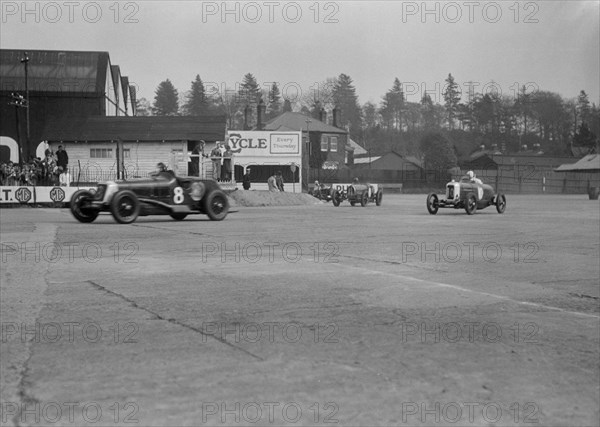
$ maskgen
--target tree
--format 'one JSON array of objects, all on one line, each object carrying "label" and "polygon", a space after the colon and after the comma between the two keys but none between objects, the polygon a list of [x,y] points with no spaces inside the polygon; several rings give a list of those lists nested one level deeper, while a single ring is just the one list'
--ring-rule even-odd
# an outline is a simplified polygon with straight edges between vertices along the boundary
[{"label": "tree", "polygon": [[582,147],[588,149],[588,152],[592,152],[593,149],[595,149],[598,142],[597,136],[592,132],[590,130],[586,122],[582,122],[579,127],[578,132],[574,135],[573,140],[573,146],[578,147]]},{"label": "tree", "polygon": [[429,94],[425,93],[421,100],[421,113],[423,120],[423,125],[426,130],[431,130],[437,128],[439,124],[436,119],[435,107],[431,98]]},{"label": "tree", "polygon": [[207,114],[209,109],[209,104],[206,95],[204,85],[199,75],[197,75],[195,79],[191,84],[191,88],[187,95],[187,99],[183,109],[184,114],[190,116],[199,116]]},{"label": "tree", "polygon": [[457,166],[457,158],[453,147],[448,139],[438,132],[429,132],[424,135],[420,142],[420,148],[423,155],[424,163],[427,170],[436,172],[437,180],[445,180],[449,174],[449,170]]},{"label": "tree", "polygon": [[349,76],[342,73],[339,76],[333,89],[333,99],[336,106],[341,109],[342,115],[342,123],[338,123],[337,126],[340,127],[349,126],[349,130],[351,134],[359,134],[362,124],[361,110],[355,88],[352,80]]},{"label": "tree", "polygon": [[251,127],[255,120],[256,107],[261,97],[261,91],[256,79],[251,73],[247,73],[244,77],[241,85],[238,91],[238,102],[237,115],[242,114],[243,117],[243,111],[247,106],[250,107],[250,113],[248,117],[248,123],[243,124]]},{"label": "tree", "polygon": [[272,118],[278,116],[282,111],[282,107],[280,91],[278,86],[276,82],[273,82],[269,91],[268,95],[267,114],[267,118],[271,119]]},{"label": "tree", "polygon": [[166,80],[160,83],[156,90],[153,108],[154,115],[161,116],[173,116],[178,114],[179,106],[178,92],[168,78]]},{"label": "tree", "polygon": [[446,85],[443,94],[446,110],[447,115],[448,127],[451,130],[454,126],[454,118],[455,118],[459,103],[461,98],[461,94],[455,81],[453,76],[449,74],[446,80]]},{"label": "tree", "polygon": [[292,105],[288,98],[284,99],[283,110],[283,112],[291,112],[292,110]]},{"label": "tree", "polygon": [[401,132],[403,125],[402,120],[402,116],[405,109],[405,100],[402,85],[397,77],[395,79],[392,87],[384,96],[381,108],[381,114],[388,127]]},{"label": "tree", "polygon": [[139,116],[150,116],[152,112],[152,107],[150,103],[146,98],[142,97],[143,98],[136,99],[136,115]]},{"label": "tree", "polygon": [[579,117],[579,123],[583,123],[590,124],[591,113],[590,104],[588,98],[588,96],[584,90],[581,90],[577,100],[577,110]]}]

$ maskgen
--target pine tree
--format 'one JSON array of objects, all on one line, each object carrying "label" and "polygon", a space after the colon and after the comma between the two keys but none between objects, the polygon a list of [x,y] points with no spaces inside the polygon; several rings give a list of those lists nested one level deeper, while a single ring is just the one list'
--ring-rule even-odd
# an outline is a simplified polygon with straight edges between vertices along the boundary
[{"label": "pine tree", "polygon": [[341,109],[342,115],[341,124],[337,123],[338,127],[342,127],[349,126],[349,130],[351,134],[358,135],[360,132],[362,124],[361,110],[355,88],[352,80],[349,76],[342,73],[338,77],[333,90],[333,99],[336,106]]},{"label": "pine tree", "polygon": [[288,100],[290,99],[285,99],[284,101],[283,108],[283,112],[292,112],[292,106],[290,101]]},{"label": "pine tree", "polygon": [[156,90],[153,108],[154,115],[161,116],[173,116],[178,114],[179,106],[178,92],[168,78],[166,80],[160,83]]},{"label": "pine tree", "polygon": [[269,119],[278,116],[282,111],[281,97],[279,88],[276,82],[273,83],[269,91],[268,97],[267,112],[267,116]]},{"label": "pine tree", "polygon": [[449,129],[453,129],[454,125],[454,119],[456,115],[461,97],[461,94],[455,81],[453,76],[449,74],[446,80],[446,87],[443,93],[445,104],[447,116],[448,126]]},{"label": "pine tree", "polygon": [[194,81],[191,82],[191,88],[187,95],[187,99],[185,104],[183,107],[184,114],[190,116],[199,116],[207,114],[209,109],[209,104],[206,95],[204,85],[199,75],[197,75]]}]

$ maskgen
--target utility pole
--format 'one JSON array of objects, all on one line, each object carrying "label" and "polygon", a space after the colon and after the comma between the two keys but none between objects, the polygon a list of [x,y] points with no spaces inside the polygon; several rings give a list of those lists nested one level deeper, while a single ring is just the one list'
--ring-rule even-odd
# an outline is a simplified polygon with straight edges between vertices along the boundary
[{"label": "utility pole", "polygon": [[26,141],[24,153],[25,158],[20,160],[24,162],[28,160],[29,153],[30,139],[30,104],[28,84],[28,66],[29,58],[27,52],[24,52],[24,56],[20,62],[24,64],[25,76],[26,106],[25,104],[26,112]]}]

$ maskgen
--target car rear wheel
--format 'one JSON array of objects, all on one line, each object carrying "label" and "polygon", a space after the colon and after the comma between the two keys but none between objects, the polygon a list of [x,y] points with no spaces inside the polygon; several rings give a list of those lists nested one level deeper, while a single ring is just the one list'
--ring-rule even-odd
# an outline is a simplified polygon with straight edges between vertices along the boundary
[{"label": "car rear wheel", "polygon": [[477,201],[476,197],[474,193],[469,193],[466,195],[465,206],[465,210],[467,214],[472,215],[476,212],[477,208]]},{"label": "car rear wheel", "polygon": [[226,194],[220,190],[215,190],[207,194],[203,202],[204,204],[204,210],[210,219],[214,221],[221,221],[227,216],[229,208],[229,202]]},{"label": "car rear wheel", "polygon": [[434,215],[438,212],[439,208],[439,202],[437,194],[433,193],[430,193],[427,198],[427,209],[430,214]]},{"label": "car rear wheel", "polygon": [[497,194],[495,198],[495,202],[496,208],[498,213],[503,214],[506,208],[506,198],[504,194],[500,193],[498,194]]},{"label": "car rear wheel", "polygon": [[364,191],[361,196],[361,198],[360,202],[362,207],[365,207],[368,203],[368,192],[366,191]]},{"label": "car rear wheel", "polygon": [[335,192],[334,190],[332,197],[332,201],[333,205],[337,207],[340,205],[341,201],[341,196],[340,192],[336,190]]},{"label": "car rear wheel", "polygon": [[383,191],[384,190],[380,189],[379,190],[376,197],[376,206],[381,206],[382,203]]},{"label": "car rear wheel", "polygon": [[186,218],[188,214],[186,213],[173,213],[169,215],[175,220],[180,221]]},{"label": "car rear wheel", "polygon": [[85,190],[79,190],[73,194],[70,203],[70,208],[71,212],[75,218],[79,221],[83,223],[90,223],[94,221],[99,214],[99,210],[82,207],[84,203],[92,199],[94,195],[90,192]]},{"label": "car rear wheel", "polygon": [[132,191],[126,190],[117,192],[111,202],[110,209],[113,216],[118,223],[125,224],[133,223],[138,217],[140,210],[140,203],[136,195]]}]

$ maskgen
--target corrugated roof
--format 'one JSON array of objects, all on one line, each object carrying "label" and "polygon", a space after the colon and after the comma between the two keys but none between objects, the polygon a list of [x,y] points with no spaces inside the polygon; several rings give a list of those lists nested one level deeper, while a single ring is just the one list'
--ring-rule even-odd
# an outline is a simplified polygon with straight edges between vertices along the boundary
[{"label": "corrugated roof", "polygon": [[375,156],[370,158],[368,157],[364,157],[354,158],[353,162],[355,163],[353,164],[366,164],[371,163],[380,159],[383,156]]},{"label": "corrugated roof", "polygon": [[348,144],[350,148],[354,150],[354,156],[358,156],[368,154],[367,150],[350,138],[348,138]]},{"label": "corrugated roof", "polygon": [[563,164],[554,170],[557,172],[578,172],[576,171],[585,172],[600,172],[600,154],[589,154],[578,161],[572,164]]},{"label": "corrugated roof", "polygon": [[306,131],[307,127],[307,120],[311,120],[308,124],[308,130],[314,132],[331,133],[348,134],[346,130],[329,125],[314,118],[297,112],[286,112],[270,120],[264,124],[264,130],[272,130],[270,131],[281,130]]},{"label": "corrugated roof", "polygon": [[[106,75],[109,63],[109,52],[27,50],[28,61],[28,85],[30,91],[49,92],[88,93],[104,93],[105,89]],[[1,91],[25,91],[25,75],[24,64],[20,62],[24,57],[24,50],[6,49],[0,49],[0,69]]]},{"label": "corrugated roof", "polygon": [[119,139],[126,141],[133,141],[192,140],[221,141],[225,140],[226,122],[226,116],[208,116],[190,117],[168,116],[152,116],[148,117],[94,117],[80,118],[76,117],[55,121],[47,125],[41,138],[51,141],[111,141]]}]

